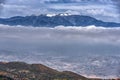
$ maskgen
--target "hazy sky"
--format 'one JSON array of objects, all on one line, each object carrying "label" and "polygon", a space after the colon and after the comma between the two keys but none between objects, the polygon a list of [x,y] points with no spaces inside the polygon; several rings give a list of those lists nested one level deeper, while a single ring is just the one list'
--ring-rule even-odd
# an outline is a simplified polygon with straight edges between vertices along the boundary
[{"label": "hazy sky", "polygon": [[[67,13],[83,15],[87,15],[92,16],[98,19],[101,19],[107,21],[113,21],[120,22],[119,17],[119,0],[5,0],[7,1],[3,0],[0,0],[1,5],[3,9],[2,10],[1,8],[2,12],[0,16],[3,17],[19,16],[23,16],[35,14],[35,15],[51,13]],[[5,4],[2,3],[5,1]]]}]

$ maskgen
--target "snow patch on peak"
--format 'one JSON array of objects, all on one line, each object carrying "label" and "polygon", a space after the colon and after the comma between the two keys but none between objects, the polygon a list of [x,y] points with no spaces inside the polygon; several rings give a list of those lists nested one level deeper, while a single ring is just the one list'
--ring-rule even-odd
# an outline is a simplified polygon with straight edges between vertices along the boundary
[{"label": "snow patch on peak", "polygon": [[56,14],[48,14],[45,16],[50,17],[56,16]]},{"label": "snow patch on peak", "polygon": [[61,13],[59,14],[46,14],[47,17],[53,17],[58,15],[59,16],[70,16],[72,14],[66,13]]},{"label": "snow patch on peak", "polygon": [[63,16],[68,16],[72,14],[67,13],[62,13],[58,15]]}]

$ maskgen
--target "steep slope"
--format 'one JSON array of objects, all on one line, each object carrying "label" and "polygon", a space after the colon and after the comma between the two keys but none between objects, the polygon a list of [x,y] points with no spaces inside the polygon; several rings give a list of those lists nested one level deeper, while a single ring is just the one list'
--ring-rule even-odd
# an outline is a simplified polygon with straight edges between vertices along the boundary
[{"label": "steep slope", "polygon": [[79,75],[72,72],[64,71],[66,72],[60,72],[56,70],[52,69],[41,64],[28,64],[21,62],[13,62],[5,63],[1,62],[0,65],[0,73],[1,77],[0,78],[10,78],[12,80],[12,79],[23,80],[23,79],[28,80],[76,80],[83,79],[81,80],[86,80],[88,79],[84,77]]}]

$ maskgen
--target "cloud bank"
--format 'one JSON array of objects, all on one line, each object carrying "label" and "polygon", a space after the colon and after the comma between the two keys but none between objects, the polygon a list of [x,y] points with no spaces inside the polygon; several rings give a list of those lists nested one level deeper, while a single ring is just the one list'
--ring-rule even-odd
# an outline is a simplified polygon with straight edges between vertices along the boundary
[{"label": "cloud bank", "polygon": [[111,78],[116,77],[120,77],[120,71],[119,67],[120,61],[120,38],[119,36],[120,32],[120,28],[108,28],[91,26],[85,27],[78,27],[72,26],[66,27],[62,26],[58,26],[54,28],[48,28],[46,27],[42,28],[38,27],[34,28],[35,27],[14,26],[0,25],[0,61],[25,61],[29,63],[41,63],[53,68],[60,70],[68,70],[76,72],[82,75],[88,76],[90,77],[94,75],[97,77]]}]

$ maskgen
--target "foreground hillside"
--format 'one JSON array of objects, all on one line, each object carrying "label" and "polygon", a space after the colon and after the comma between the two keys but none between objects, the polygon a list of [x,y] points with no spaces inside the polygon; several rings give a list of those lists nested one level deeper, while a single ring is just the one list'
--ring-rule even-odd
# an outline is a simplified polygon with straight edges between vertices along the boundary
[{"label": "foreground hillside", "polygon": [[72,72],[66,71],[60,72],[56,70],[52,69],[41,64],[28,64],[21,62],[12,62],[6,63],[0,62],[0,80],[101,80],[99,79],[89,79],[84,77]]}]

